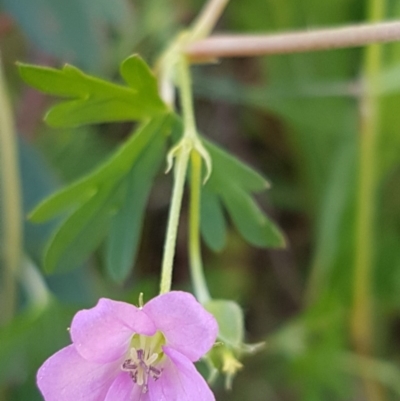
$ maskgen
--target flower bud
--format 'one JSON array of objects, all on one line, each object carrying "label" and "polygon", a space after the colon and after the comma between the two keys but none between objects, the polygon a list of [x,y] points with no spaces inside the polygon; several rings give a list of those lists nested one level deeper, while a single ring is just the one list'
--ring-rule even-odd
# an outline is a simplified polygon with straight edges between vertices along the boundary
[{"label": "flower bud", "polygon": [[219,373],[217,372],[222,372],[225,376],[225,388],[231,389],[233,378],[243,366],[240,360],[244,354],[248,354],[257,352],[263,347],[264,343],[252,344],[244,344],[244,320],[242,308],[236,302],[228,300],[210,300],[204,304],[205,309],[212,313],[217,321],[219,327],[218,338],[220,342],[215,345],[206,356],[206,361],[210,370],[209,381],[213,381]]}]

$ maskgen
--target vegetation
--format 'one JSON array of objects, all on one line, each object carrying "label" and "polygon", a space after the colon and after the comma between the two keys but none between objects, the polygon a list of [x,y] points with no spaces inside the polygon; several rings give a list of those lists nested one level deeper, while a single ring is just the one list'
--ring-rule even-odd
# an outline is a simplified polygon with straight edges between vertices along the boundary
[{"label": "vegetation", "polygon": [[323,51],[213,60],[186,56],[188,47],[215,32],[271,34],[399,19],[400,5],[394,0],[341,1],[233,0],[223,9],[203,14],[200,1],[107,0],[1,0],[0,5],[0,45],[3,69],[0,80],[0,244],[0,401],[42,400],[34,378],[44,360],[69,342],[68,326],[77,310],[92,307],[101,296],[136,304],[142,292],[146,301],[173,288],[192,292],[219,321],[221,343],[197,367],[213,380],[212,388],[218,400],[324,401],[355,400],[382,401],[399,399],[400,393],[400,162],[400,46],[399,42]]}]

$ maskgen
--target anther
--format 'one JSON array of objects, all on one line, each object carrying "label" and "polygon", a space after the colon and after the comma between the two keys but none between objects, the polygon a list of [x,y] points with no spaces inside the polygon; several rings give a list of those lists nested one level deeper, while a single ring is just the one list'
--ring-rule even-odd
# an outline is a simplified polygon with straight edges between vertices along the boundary
[{"label": "anther", "polygon": [[154,381],[158,380],[162,373],[162,369],[159,369],[151,365],[159,358],[159,354],[155,352],[151,354],[142,349],[137,349],[132,347],[130,351],[130,358],[124,361],[121,367],[122,370],[128,372],[133,382],[142,387],[142,393],[148,393],[148,381],[149,375]]}]

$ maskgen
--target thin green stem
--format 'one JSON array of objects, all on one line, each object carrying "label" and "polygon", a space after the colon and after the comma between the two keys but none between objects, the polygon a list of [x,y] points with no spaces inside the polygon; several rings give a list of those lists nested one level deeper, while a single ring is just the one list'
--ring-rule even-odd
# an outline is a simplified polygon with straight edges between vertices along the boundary
[{"label": "thin green stem", "polygon": [[181,103],[183,117],[183,121],[185,129],[185,138],[193,138],[197,136],[193,103],[192,85],[188,61],[185,56],[181,56],[178,64],[179,84]]},{"label": "thin green stem", "polygon": [[162,55],[158,61],[156,67],[156,72],[159,77],[159,90],[161,97],[168,106],[173,110],[175,98],[175,89],[173,84],[175,67],[183,53],[182,49],[189,43],[205,38],[213,29],[229,0],[209,0],[204,7],[198,17],[193,24],[191,29],[178,35],[175,39]]},{"label": "thin green stem", "polygon": [[179,88],[183,118],[184,132],[183,137],[180,141],[169,153],[167,157],[168,169],[172,166],[173,158],[176,158],[175,163],[175,178],[165,244],[164,252],[160,290],[161,293],[168,292],[171,287],[174,254],[176,245],[176,238],[184,186],[188,163],[191,153],[197,152],[200,157],[204,158],[207,168],[209,174],[211,170],[211,160],[208,153],[201,143],[197,133],[193,104],[193,99],[189,64],[185,56],[180,56],[179,59],[177,69],[179,81]]},{"label": "thin green stem", "polygon": [[211,171],[211,160],[208,153],[203,146],[198,137],[195,120],[193,104],[193,97],[189,63],[186,56],[176,52],[180,51],[179,40],[188,40],[192,38],[202,37],[207,34],[212,28],[227,3],[227,0],[210,0],[194,27],[186,36],[178,39],[178,43],[173,44],[170,51],[166,52],[163,69],[167,72],[163,78],[165,85],[165,98],[171,100],[170,76],[172,67],[176,67],[178,78],[178,84],[180,95],[184,129],[184,134],[181,140],[169,153],[167,157],[168,171],[171,166],[175,157],[175,172],[174,183],[165,243],[162,267],[160,290],[161,294],[170,291],[172,279],[174,254],[175,254],[177,232],[178,226],[185,180],[189,158],[192,151],[196,150],[205,161],[207,168],[207,178]]},{"label": "thin green stem", "polygon": [[16,282],[20,263],[22,244],[22,227],[20,183],[17,154],[17,144],[11,108],[8,96],[3,72],[0,62],[0,148],[2,196],[3,222],[3,231],[2,246],[4,254],[4,269],[2,299],[2,323],[5,323],[11,319],[14,314],[16,307]]},{"label": "thin green stem", "polygon": [[163,257],[160,290],[161,294],[170,291],[171,287],[173,268],[173,263],[176,245],[176,239],[184,187],[190,151],[188,148],[182,147],[176,157],[175,164],[175,169],[174,184],[170,209],[167,230]]},{"label": "thin green stem", "polygon": [[200,240],[200,203],[201,179],[201,172],[202,160],[200,154],[195,151],[193,151],[191,155],[191,181],[190,204],[189,231],[189,247],[190,269],[195,294],[200,303],[204,303],[210,300],[210,296],[204,274],[201,255]]},{"label": "thin green stem", "polygon": [[[369,356],[373,353],[373,292],[372,283],[374,251],[374,217],[375,211],[377,140],[380,128],[379,115],[379,101],[377,97],[381,67],[381,45],[374,44],[367,47],[365,52],[364,67],[364,77],[365,91],[360,104],[361,124],[359,170],[359,178],[357,200],[356,241],[354,291],[354,301],[352,321],[352,334],[356,350],[360,355]],[[370,0],[369,17],[372,22],[383,19],[385,4],[384,0]],[[367,397],[372,401],[379,401],[384,399],[381,389],[377,384],[366,376],[365,380]]]},{"label": "thin green stem", "polygon": [[183,55],[179,60],[178,68],[179,86],[182,109],[184,128],[184,134],[182,140],[170,152],[167,159],[170,167],[175,156],[175,170],[174,183],[165,243],[160,288],[160,293],[164,293],[170,291],[172,279],[173,265],[173,261],[175,252],[177,232],[186,175],[189,158],[197,138],[193,105],[191,83],[189,68],[186,58]]}]

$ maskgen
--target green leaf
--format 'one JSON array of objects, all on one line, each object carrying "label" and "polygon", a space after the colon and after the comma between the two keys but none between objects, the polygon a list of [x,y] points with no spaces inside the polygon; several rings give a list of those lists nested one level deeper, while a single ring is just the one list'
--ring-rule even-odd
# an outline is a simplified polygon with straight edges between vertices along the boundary
[{"label": "green leaf", "polygon": [[230,216],[241,234],[247,241],[256,246],[267,247],[285,247],[285,239],[278,227],[265,215],[252,198],[252,193],[259,192],[268,188],[269,184],[261,175],[252,169],[210,142],[204,141],[213,163],[213,170],[209,180],[204,187],[202,193],[202,205],[204,209],[202,213],[202,234],[206,242],[213,250],[220,250],[224,244],[225,232],[225,224],[220,202],[224,204]]},{"label": "green leaf", "polygon": [[24,64],[18,64],[21,77],[30,85],[43,92],[54,95],[72,98],[56,105],[49,110],[45,118],[46,123],[54,127],[69,127],[87,124],[120,121],[140,120],[155,116],[166,111],[166,107],[158,95],[156,79],[147,65],[139,56],[135,55],[125,60],[121,66],[121,74],[129,86],[118,85],[86,74],[74,66],[66,65],[60,70]]},{"label": "green leaf", "polygon": [[65,211],[85,202],[96,194],[99,190],[100,185],[105,181],[110,180],[118,180],[129,172],[134,161],[141,153],[164,123],[167,124],[166,117],[161,117],[142,125],[134,135],[112,155],[108,161],[103,164],[90,174],[64,188],[42,201],[29,215],[29,219],[34,222],[42,222],[48,220]]},{"label": "green leaf", "polygon": [[226,223],[221,202],[220,199],[216,193],[208,190],[206,185],[202,190],[201,197],[201,232],[204,239],[209,248],[215,251],[221,251],[225,245],[226,241]]},{"label": "green leaf", "polygon": [[123,204],[117,213],[113,216],[110,231],[107,242],[107,252],[106,267],[109,274],[115,281],[120,282],[124,280],[128,275],[132,265],[134,264],[144,217],[144,212],[153,182],[156,175],[165,156],[165,145],[166,137],[158,134],[142,153],[125,179],[127,182],[127,186]]},{"label": "green leaf", "polygon": [[219,329],[218,338],[229,346],[236,348],[240,348],[244,340],[244,323],[243,312],[239,305],[235,302],[227,300],[211,300],[203,306],[214,316],[217,321]]},{"label": "green leaf", "polygon": [[[120,227],[122,223],[119,219],[124,218],[131,222],[133,217],[127,217],[127,211],[138,214],[133,218],[140,221],[152,180],[161,158],[161,152],[165,139],[166,130],[170,127],[171,119],[168,115],[153,120],[139,128],[138,132],[108,161],[91,174],[57,193],[41,203],[31,215],[37,221],[45,220],[74,207],[74,210],[57,229],[47,246],[44,259],[44,268],[46,272],[61,271],[66,271],[76,267],[92,251],[97,247],[106,234],[111,222]],[[113,266],[122,270],[113,277],[119,279],[128,273],[128,262],[126,258],[129,254],[133,255],[135,250],[135,239],[139,234],[139,227],[135,227],[131,245],[128,238],[124,243],[113,247],[111,261],[121,261],[115,256],[115,252],[122,251],[121,258],[125,260],[123,267]],[[133,193],[129,180],[136,177],[134,187],[135,191],[145,189],[145,193]],[[134,210],[130,207],[123,204],[132,200],[132,196],[138,197],[133,204],[139,209]],[[148,188],[137,184],[138,180],[147,181]],[[152,161],[150,178],[146,169]],[[124,226],[125,233],[128,226]],[[138,164],[138,170],[134,170]]]},{"label": "green leaf", "polygon": [[95,196],[85,203],[64,221],[51,238],[45,251],[44,264],[44,272],[51,273],[55,271],[64,272],[72,269],[78,267],[79,263],[83,261],[88,254],[97,247],[105,235],[114,209],[117,207],[116,203],[115,195],[112,191],[115,186],[109,185],[103,187]]},{"label": "green leaf", "polygon": [[131,88],[135,89],[139,92],[141,92],[143,96],[147,95],[147,101],[150,103],[155,99],[159,98],[158,93],[158,89],[157,82],[153,74],[146,63],[139,56],[135,55],[124,60],[121,65],[120,70],[121,75]]},{"label": "green leaf", "polygon": [[285,247],[285,240],[283,235],[279,229],[261,210],[254,201],[251,196],[238,187],[226,185],[221,192],[222,199],[232,219],[239,231],[246,240],[255,246],[264,247]]},{"label": "green leaf", "polygon": [[213,172],[208,182],[208,186],[218,188],[221,182],[227,180],[227,178],[234,181],[236,185],[240,186],[247,192],[260,192],[270,187],[270,185],[266,179],[257,172],[228,153],[223,150],[219,147],[203,138],[204,143],[213,161]]}]

